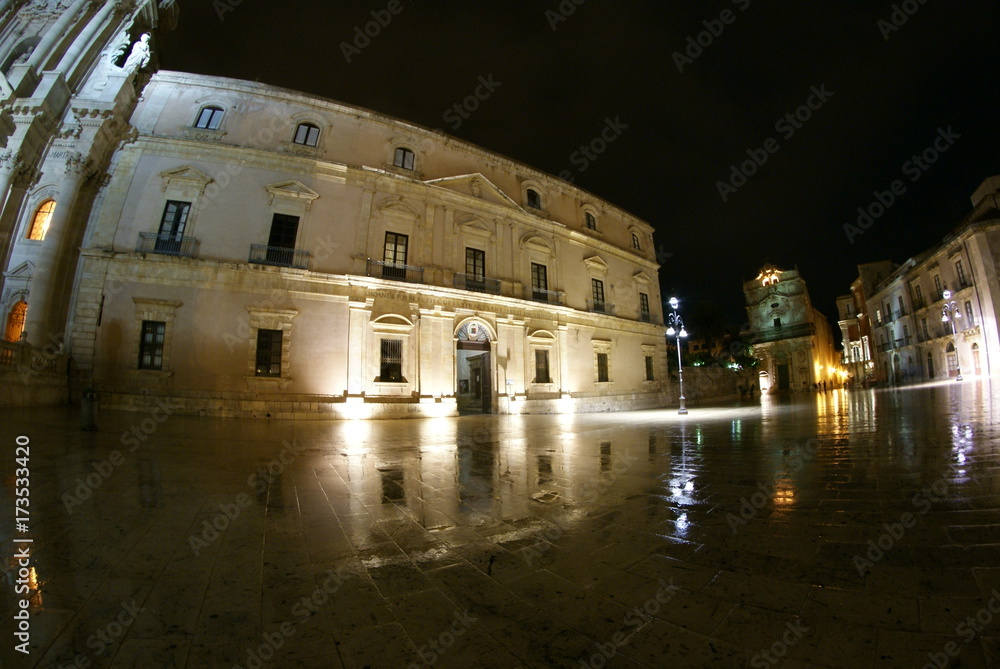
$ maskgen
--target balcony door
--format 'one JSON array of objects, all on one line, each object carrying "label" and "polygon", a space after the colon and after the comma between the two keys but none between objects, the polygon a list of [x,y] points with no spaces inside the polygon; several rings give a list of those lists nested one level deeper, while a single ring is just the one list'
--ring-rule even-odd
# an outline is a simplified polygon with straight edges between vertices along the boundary
[{"label": "balcony door", "polygon": [[155,252],[169,254],[180,254],[184,232],[191,206],[188,202],[170,200],[166,203],[154,246]]},{"label": "balcony door", "polygon": [[269,263],[279,265],[292,266],[294,258],[294,251],[300,217],[277,213],[273,215],[268,244],[266,258]]},{"label": "balcony door", "polygon": [[471,291],[486,292],[485,271],[485,252],[476,248],[466,247],[466,288]]},{"label": "balcony door", "polygon": [[386,232],[385,239],[383,260],[384,264],[382,274],[383,278],[397,280],[406,280],[407,255],[408,249],[408,236],[392,232]]}]

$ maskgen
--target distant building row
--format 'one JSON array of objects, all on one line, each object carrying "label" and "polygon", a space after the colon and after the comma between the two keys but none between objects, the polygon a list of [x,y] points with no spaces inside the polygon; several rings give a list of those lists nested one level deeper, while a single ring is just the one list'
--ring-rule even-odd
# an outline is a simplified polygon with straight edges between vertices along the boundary
[{"label": "distant building row", "polygon": [[942,243],[899,265],[888,260],[859,266],[859,277],[852,283],[851,293],[838,298],[839,324],[844,342],[843,365],[855,379],[892,385],[972,375],[987,376],[1000,373],[1000,337],[997,326],[1000,295],[996,261],[1000,248],[1000,176],[988,178],[972,195],[972,210]]}]

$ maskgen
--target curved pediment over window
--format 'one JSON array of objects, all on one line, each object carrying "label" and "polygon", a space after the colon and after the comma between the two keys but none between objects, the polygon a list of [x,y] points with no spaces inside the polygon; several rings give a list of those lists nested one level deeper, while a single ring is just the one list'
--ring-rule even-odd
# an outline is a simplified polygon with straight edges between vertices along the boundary
[{"label": "curved pediment over window", "polygon": [[553,250],[552,243],[544,237],[534,232],[529,232],[522,237],[520,241],[520,248],[525,249],[532,250],[547,254],[551,254]]},{"label": "curved pediment over window", "polygon": [[371,321],[370,324],[373,330],[377,333],[408,333],[416,326],[412,321],[404,316],[397,314],[385,314]]}]

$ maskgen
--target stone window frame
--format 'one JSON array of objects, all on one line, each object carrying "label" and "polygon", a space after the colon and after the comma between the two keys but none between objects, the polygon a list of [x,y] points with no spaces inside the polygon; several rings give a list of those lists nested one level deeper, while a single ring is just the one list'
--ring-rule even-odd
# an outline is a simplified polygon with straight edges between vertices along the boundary
[{"label": "stone window frame", "polygon": [[546,290],[559,293],[555,287],[557,283],[557,275],[559,266],[552,241],[536,233],[529,233],[521,239],[519,244],[522,256],[526,260],[522,268],[522,284],[525,288],[524,293],[526,299],[533,299],[532,264],[537,264],[545,267],[546,283]]},{"label": "stone window frame", "polygon": [[[531,379],[528,385],[531,389],[544,392],[551,391],[560,387],[559,373],[561,368],[559,356],[559,341],[555,334],[548,330],[537,330],[528,335],[528,354],[526,358],[527,373],[526,378]],[[548,367],[549,371],[549,380],[545,382],[536,382],[535,377],[535,352],[539,350],[543,350],[549,353]]]},{"label": "stone window frame", "polygon": [[[221,99],[213,98],[205,98],[195,102],[196,111],[188,124],[182,127],[182,134],[185,138],[212,141],[220,141],[227,133],[226,127],[232,114],[232,107]],[[217,129],[197,127],[197,124],[204,110],[211,107],[218,108],[223,112]]]},{"label": "stone window frame", "polygon": [[44,241],[44,237],[40,239],[33,239],[29,236],[36,216],[44,203],[51,200],[56,203],[53,212],[53,217],[59,207],[58,188],[53,185],[47,185],[37,189],[26,198],[22,218],[21,231],[16,241],[32,245],[41,245]]},{"label": "stone window frame", "polygon": [[[521,191],[521,200],[524,211],[544,217],[548,217],[548,213],[547,204],[548,194],[544,186],[539,181],[532,179],[523,179],[520,185]],[[528,194],[529,189],[537,194],[539,207],[535,207],[528,204],[529,199]]]},{"label": "stone window frame", "polygon": [[[179,301],[132,297],[135,310],[133,321],[133,330],[128,351],[130,370],[141,378],[146,376],[154,378],[173,376],[171,361],[172,343],[174,324],[178,309],[184,304]],[[141,347],[142,325],[144,321],[164,322],[165,326],[161,370],[139,368],[139,355]]]},{"label": "stone window frame", "polygon": [[[659,347],[653,344],[641,344],[641,349],[644,360],[643,373],[643,382],[644,386],[648,386],[655,385],[659,380],[657,377],[656,371],[659,365],[658,355],[659,353]],[[647,378],[645,366],[645,358],[652,358],[652,365],[653,379]]]},{"label": "stone window frame", "polygon": [[183,237],[196,238],[196,233],[198,214],[206,205],[205,194],[207,186],[215,182],[210,176],[200,170],[189,165],[183,165],[160,173],[161,185],[161,196],[158,206],[150,216],[151,226],[142,225],[146,232],[158,233],[160,228],[167,205],[169,201],[188,202],[190,206],[184,228]]},{"label": "stone window frame", "polygon": [[[370,321],[367,341],[370,352],[368,367],[365,377],[368,385],[372,388],[404,393],[416,387],[418,352],[414,350],[416,338],[414,334],[416,330],[416,323],[412,319],[397,313],[385,313]],[[402,381],[381,381],[381,340],[401,340],[401,369]]]},{"label": "stone window frame", "polygon": [[[408,137],[393,137],[386,143],[386,160],[383,166],[385,170],[397,175],[417,179],[422,179],[423,157],[421,147],[418,142]],[[405,149],[409,151],[413,154],[413,168],[400,167],[395,164],[395,158],[397,149]]]},{"label": "stone window frame", "polygon": [[[290,118],[291,132],[280,143],[280,148],[283,152],[310,157],[320,157],[326,153],[325,145],[331,126],[327,119],[317,113],[310,111],[305,111],[294,114]],[[312,125],[318,129],[319,134],[315,145],[294,142],[301,125]]]},{"label": "stone window frame", "polygon": [[[290,359],[294,318],[299,314],[297,309],[269,309],[247,305],[249,331],[246,381],[250,390],[262,390],[285,389],[292,382]],[[281,373],[278,377],[256,376],[258,329],[282,331]]]}]

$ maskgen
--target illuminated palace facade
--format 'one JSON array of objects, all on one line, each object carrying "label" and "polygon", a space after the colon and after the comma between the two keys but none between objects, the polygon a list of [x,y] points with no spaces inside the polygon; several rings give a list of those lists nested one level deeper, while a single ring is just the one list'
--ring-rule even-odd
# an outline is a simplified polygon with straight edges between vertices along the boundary
[{"label": "illuminated palace facade", "polygon": [[754,354],[760,361],[759,386],[762,393],[812,391],[816,385],[825,383],[827,388],[839,387],[841,380],[840,367],[834,351],[831,327],[826,318],[812,306],[806,285],[798,270],[781,270],[772,265],[765,265],[756,277],[743,285],[749,324],[748,339],[753,346]]},{"label": "illuminated palace facade", "polygon": [[[870,334],[872,380],[888,385],[957,378],[996,375],[1000,369],[1000,332],[997,325],[1000,308],[1000,284],[996,270],[997,258],[1000,253],[1000,175],[984,180],[971,197],[972,210],[939,244],[899,265],[887,261],[859,267],[862,277],[867,267],[882,267],[866,294],[861,316]],[[853,339],[845,337],[845,351],[857,345]]]},{"label": "illuminated palace facade", "polygon": [[[20,346],[38,348],[60,341],[81,384],[93,382],[105,407],[144,408],[169,400],[178,412],[240,417],[386,417],[484,412],[514,413],[618,410],[663,406],[668,395],[661,307],[651,226],[570,184],[456,139],[363,109],[257,83],[173,72],[149,73],[130,54],[128,67],[93,36],[81,52],[93,55],[51,136],[39,134],[37,178],[18,181],[2,216],[8,231],[2,299],[8,360]],[[146,3],[116,15],[119,3],[108,2],[119,23],[101,32],[143,56],[139,25],[143,10],[150,25],[168,3]],[[78,4],[72,21],[85,21],[99,3]],[[105,102],[95,116],[79,101],[89,94]]]}]

